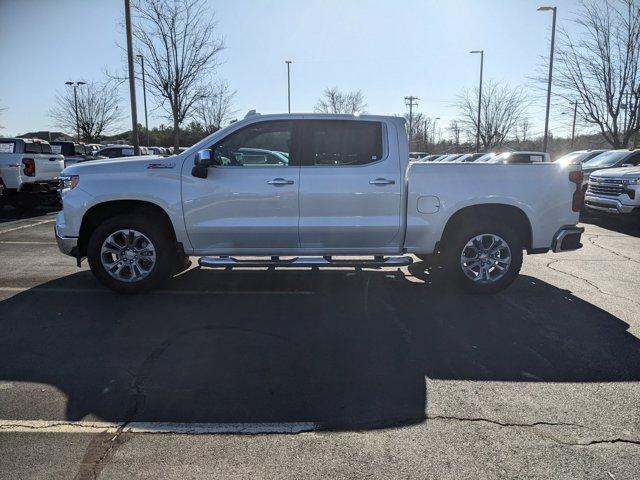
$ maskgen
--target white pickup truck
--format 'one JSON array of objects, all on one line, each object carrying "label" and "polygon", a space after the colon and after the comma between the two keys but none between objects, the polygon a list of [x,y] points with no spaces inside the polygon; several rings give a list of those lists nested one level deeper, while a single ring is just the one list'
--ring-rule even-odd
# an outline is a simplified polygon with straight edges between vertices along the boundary
[{"label": "white pickup truck", "polygon": [[124,294],[148,290],[188,266],[188,255],[198,256],[202,267],[404,266],[412,262],[412,254],[439,262],[461,286],[472,292],[485,293],[500,291],[512,282],[520,270],[524,250],[530,253],[578,249],[583,228],[575,227],[582,204],[582,173],[579,165],[562,166],[548,162],[534,164],[410,163],[404,120],[396,117],[299,114],[262,116],[255,114],[218,131],[179,155],[166,158],[140,157],[72,165],[63,171],[63,209],[57,216],[55,231],[60,250],[81,260],[85,255],[95,276],[107,286]]},{"label": "white pickup truck", "polygon": [[598,170],[592,173],[589,178],[585,201],[586,209],[596,213],[602,213],[616,215],[640,216],[640,166]]},{"label": "white pickup truck", "polygon": [[20,209],[26,209],[34,207],[39,204],[51,204],[57,202],[59,182],[59,177],[64,167],[64,156],[52,153],[51,146],[47,141],[36,139],[8,138],[0,138],[0,185],[4,185],[4,193],[0,203],[5,201]]}]

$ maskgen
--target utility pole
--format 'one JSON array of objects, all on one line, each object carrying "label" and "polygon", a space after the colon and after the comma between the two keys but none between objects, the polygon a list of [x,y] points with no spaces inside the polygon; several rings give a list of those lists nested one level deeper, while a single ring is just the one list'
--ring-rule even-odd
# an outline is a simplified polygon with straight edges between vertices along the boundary
[{"label": "utility pole", "polygon": [[147,133],[147,137],[146,146],[149,147],[150,139],[149,134],[148,119],[147,110],[146,87],[145,71],[144,62],[144,56],[139,53],[136,57],[140,58],[141,62],[143,89],[144,108],[145,116],[145,128]]},{"label": "utility pole", "polygon": [[578,102],[576,99],[574,103],[573,122],[572,131],[571,144],[571,148],[575,147],[574,146],[575,132],[576,125],[577,111]]},{"label": "utility pole", "polygon": [[550,103],[551,91],[552,85],[553,63],[554,58],[555,36],[556,25],[557,7],[548,7],[544,6],[537,9],[539,11],[553,11],[552,24],[551,44],[550,51],[549,70],[546,109],[545,123],[544,136],[543,151],[548,152],[548,135],[549,125]]},{"label": "utility pole", "polygon": [[130,5],[130,0],[124,0],[125,12],[126,33],[128,65],[129,83],[131,107],[132,127],[132,131],[134,147],[134,155],[139,155],[140,153],[137,120],[136,98],[135,87],[134,65],[133,58],[132,35]]},{"label": "utility pole", "polygon": [[483,68],[484,54],[484,50],[474,50],[469,53],[475,54],[480,53],[481,57],[480,68],[479,93],[478,98],[477,128],[476,137],[476,153],[479,153],[480,145],[481,116],[482,86],[483,88]]},{"label": "utility pole", "polygon": [[409,109],[409,150],[411,150],[412,139],[413,135],[413,107],[418,105],[416,101],[420,98],[413,96],[404,96],[405,104]]},{"label": "utility pole", "polygon": [[287,65],[287,88],[288,108],[288,113],[291,113],[291,98],[290,91],[291,93],[290,82],[290,66],[292,62],[291,60],[286,60],[285,62]]},{"label": "utility pole", "polygon": [[81,85],[83,85],[87,82],[78,81],[74,82],[68,81],[64,83],[73,88],[74,96],[74,105],[76,125],[77,141],[79,144],[80,140],[79,116],[78,111],[77,88]]}]

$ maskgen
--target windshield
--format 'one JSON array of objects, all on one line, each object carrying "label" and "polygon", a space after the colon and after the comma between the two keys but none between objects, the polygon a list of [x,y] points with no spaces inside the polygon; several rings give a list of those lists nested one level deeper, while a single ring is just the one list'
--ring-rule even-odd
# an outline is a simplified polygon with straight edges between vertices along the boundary
[{"label": "windshield", "polygon": [[567,164],[574,163],[575,160],[578,160],[578,157],[582,156],[584,152],[574,152],[567,154],[557,159],[556,162],[564,164]]},{"label": "windshield", "polygon": [[583,168],[589,169],[592,168],[596,168],[609,167],[613,166],[621,160],[622,160],[629,155],[629,151],[611,151],[600,154],[588,161],[583,164]]}]

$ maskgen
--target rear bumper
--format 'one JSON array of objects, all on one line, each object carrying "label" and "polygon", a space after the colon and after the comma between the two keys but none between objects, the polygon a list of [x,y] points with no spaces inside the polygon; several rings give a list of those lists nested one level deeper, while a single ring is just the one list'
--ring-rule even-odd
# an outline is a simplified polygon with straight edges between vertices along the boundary
[{"label": "rear bumper", "polygon": [[633,213],[635,209],[639,209],[640,206],[634,205],[626,205],[622,203],[617,199],[590,195],[586,195],[584,203],[589,210],[613,214],[628,214]]},{"label": "rear bumper", "polygon": [[552,251],[557,253],[559,252],[570,251],[579,249],[583,246],[580,242],[582,233],[584,233],[584,227],[568,226],[566,227],[562,227],[554,236],[552,244]]},{"label": "rear bumper", "polygon": [[19,193],[25,193],[42,194],[53,193],[57,194],[59,189],[59,185],[60,183],[58,179],[53,180],[39,181],[24,183],[19,187]]}]

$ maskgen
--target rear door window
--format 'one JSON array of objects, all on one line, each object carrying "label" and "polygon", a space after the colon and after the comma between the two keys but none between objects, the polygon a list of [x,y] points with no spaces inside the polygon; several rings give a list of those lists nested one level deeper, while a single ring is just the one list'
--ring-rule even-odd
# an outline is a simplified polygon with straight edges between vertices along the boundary
[{"label": "rear door window", "polygon": [[311,120],[302,122],[304,126],[303,141],[303,164],[307,166],[353,166],[370,164],[381,160],[383,155],[382,134],[382,126],[381,122],[341,120]]}]

